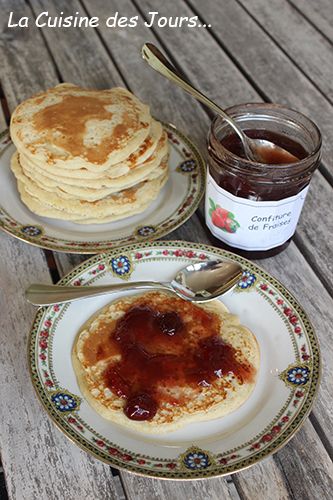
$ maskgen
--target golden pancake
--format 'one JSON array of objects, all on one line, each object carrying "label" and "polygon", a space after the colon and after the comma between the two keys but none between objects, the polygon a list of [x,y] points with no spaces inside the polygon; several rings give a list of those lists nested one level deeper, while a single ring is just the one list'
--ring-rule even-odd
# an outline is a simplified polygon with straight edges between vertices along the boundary
[{"label": "golden pancake", "polygon": [[164,292],[152,292],[120,299],[111,303],[96,314],[80,329],[73,346],[72,357],[73,365],[81,391],[88,402],[101,416],[126,428],[151,434],[173,431],[188,423],[218,418],[235,410],[248,399],[255,385],[259,364],[259,347],[253,334],[245,327],[241,325],[237,317],[229,313],[220,301],[196,305]]},{"label": "golden pancake", "polygon": [[30,210],[39,215],[86,224],[110,222],[135,215],[145,210],[157,196],[168,178],[168,138],[160,123],[152,119],[148,108],[126,89],[94,90],[84,89],[71,84],[61,84],[21,103],[13,113],[10,127],[12,139],[18,150],[11,159],[11,168],[17,180],[18,190],[22,200]]},{"label": "golden pancake", "polygon": [[[158,195],[168,178],[168,174],[164,171],[162,175],[156,179],[143,182],[131,188],[109,196],[101,200],[94,202],[75,200],[76,203],[71,204],[74,200],[61,200],[53,194],[52,198],[47,202],[47,197],[53,193],[43,192],[43,201],[38,197],[31,193],[27,185],[18,178],[17,181],[18,188],[22,201],[30,210],[38,215],[48,217],[71,221],[83,224],[93,224],[111,222],[140,213],[145,210]],[[43,191],[39,188],[33,191],[39,194]],[[55,204],[52,203],[56,200]]]},{"label": "golden pancake", "polygon": [[85,89],[69,84],[61,84],[21,103],[15,110],[12,116],[10,129],[12,139],[19,152],[23,153],[35,163],[41,166],[48,164],[68,170],[85,168],[94,171],[100,171],[107,170],[110,166],[123,161],[136,151],[143,143],[150,133],[152,119],[150,115],[148,106],[141,103],[135,96],[125,89],[115,88],[108,90],[95,90]]},{"label": "golden pancake", "polygon": [[104,198],[110,194],[129,188],[143,181],[155,179],[161,175],[161,164],[166,164],[168,157],[168,144],[165,138],[166,134],[161,139],[161,144],[150,158],[137,169],[123,176],[115,178],[104,177],[98,180],[62,178],[54,176],[50,177],[41,172],[41,169],[31,168],[30,164],[24,161],[23,155],[20,155],[18,159],[24,175],[29,178],[39,187],[47,191],[54,192],[59,196],[66,199],[76,198],[79,199],[93,201]]},{"label": "golden pancake", "polygon": [[92,188],[99,187],[101,181],[109,182],[109,186],[115,180],[126,175],[139,176],[149,168],[152,168],[157,161],[166,154],[168,149],[167,134],[164,132],[161,124],[153,119],[150,135],[142,144],[137,151],[133,153],[124,161],[111,166],[109,169],[101,171],[93,171],[85,168],[71,169],[62,168],[48,164],[39,165],[33,162],[31,158],[20,151],[20,159],[22,166],[36,173],[36,177],[42,175],[54,180],[59,180],[63,183],[79,185]]}]

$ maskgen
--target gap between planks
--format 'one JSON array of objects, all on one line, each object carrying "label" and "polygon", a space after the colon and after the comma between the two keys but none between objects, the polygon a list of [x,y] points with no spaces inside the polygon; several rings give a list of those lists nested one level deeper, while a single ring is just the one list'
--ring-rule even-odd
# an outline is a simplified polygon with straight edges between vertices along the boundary
[{"label": "gap between planks", "polygon": [[[291,54],[282,44],[278,39],[270,30],[266,28],[263,22],[258,19],[251,9],[249,3],[247,4],[242,0],[234,0],[258,26],[266,35],[292,63],[309,81],[318,92],[327,100],[330,105],[333,105],[333,101],[321,87],[316,82],[310,74],[303,68],[302,64],[298,62],[296,57]],[[283,2],[289,7],[293,10],[297,10],[286,0],[278,0],[282,4]],[[305,25],[307,21],[304,17]],[[327,47],[325,47],[327,53],[328,52]],[[319,30],[313,29],[317,32]],[[270,8],[274,6],[270,6]]]},{"label": "gap between planks", "polygon": [[[325,30],[319,25],[325,21],[325,17],[321,17],[318,23],[314,22],[312,18],[311,20],[309,13],[308,15],[304,10],[304,5],[303,7],[303,11],[301,7],[295,3],[295,0],[287,0],[290,5],[302,16],[306,19],[308,23],[320,33],[327,41],[333,45],[333,40],[325,31]],[[309,0],[304,0],[309,4],[311,5],[306,5],[306,8],[310,7],[310,10],[312,6],[311,3],[307,1]],[[317,7],[319,4],[318,0],[316,0]],[[332,29],[332,26],[329,27]],[[325,8],[324,5],[323,8]],[[333,20],[333,15],[332,18]]]}]

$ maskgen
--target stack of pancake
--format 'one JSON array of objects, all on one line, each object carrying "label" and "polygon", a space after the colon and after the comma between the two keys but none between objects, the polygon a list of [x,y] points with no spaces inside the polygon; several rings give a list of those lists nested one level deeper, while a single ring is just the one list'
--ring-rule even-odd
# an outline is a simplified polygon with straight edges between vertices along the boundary
[{"label": "stack of pancake", "polygon": [[110,222],[142,212],[156,198],[168,178],[168,145],[167,136],[160,123],[151,117],[149,108],[123,87],[103,91],[83,89],[71,84],[61,84],[20,104],[13,113],[10,130],[12,139],[17,149],[12,158],[11,167],[16,178],[19,192],[22,200],[30,210],[39,215],[71,221],[83,224]]}]

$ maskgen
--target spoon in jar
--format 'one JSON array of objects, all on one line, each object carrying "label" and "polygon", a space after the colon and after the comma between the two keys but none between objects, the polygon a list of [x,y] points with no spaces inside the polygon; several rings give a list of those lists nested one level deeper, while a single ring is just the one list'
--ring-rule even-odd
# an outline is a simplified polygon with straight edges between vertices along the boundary
[{"label": "spoon in jar", "polygon": [[242,275],[242,267],[237,263],[229,261],[215,261],[211,261],[194,263],[187,266],[177,273],[174,279],[170,282],[163,282],[145,281],[96,286],[69,286],[53,285],[33,284],[26,290],[25,295],[27,301],[34,305],[41,306],[67,302],[78,300],[83,298],[90,297],[129,290],[164,290],[173,292],[178,296],[186,300],[196,302],[205,302],[214,299],[230,290],[240,279]]},{"label": "spoon in jar", "polygon": [[247,136],[236,122],[217,105],[200,91],[196,89],[183,78],[155,45],[151,43],[145,43],[142,48],[142,56],[152,68],[187,92],[193,97],[200,101],[221,116],[233,129],[241,141],[246,158],[251,161],[263,163],[269,163],[269,158],[273,156],[276,158],[281,158],[283,164],[292,163],[300,160],[297,157],[290,153],[286,150],[270,141],[263,139],[254,139]]}]

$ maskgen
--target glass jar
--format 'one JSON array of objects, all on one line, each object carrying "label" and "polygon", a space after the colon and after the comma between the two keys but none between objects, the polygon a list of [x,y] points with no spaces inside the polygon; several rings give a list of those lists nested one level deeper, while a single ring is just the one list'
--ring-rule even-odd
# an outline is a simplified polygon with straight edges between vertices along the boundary
[{"label": "glass jar", "polygon": [[300,160],[293,163],[283,164],[267,164],[251,161],[241,157],[243,149],[239,140],[225,120],[218,116],[213,120],[208,137],[208,167],[205,206],[206,223],[218,245],[252,259],[269,257],[282,251],[287,247],[295,231],[312,174],[319,165],[321,149],[321,134],[316,125],[308,118],[299,112],[274,104],[261,103],[237,105],[226,110],[249,136],[270,140],[296,156]]}]

